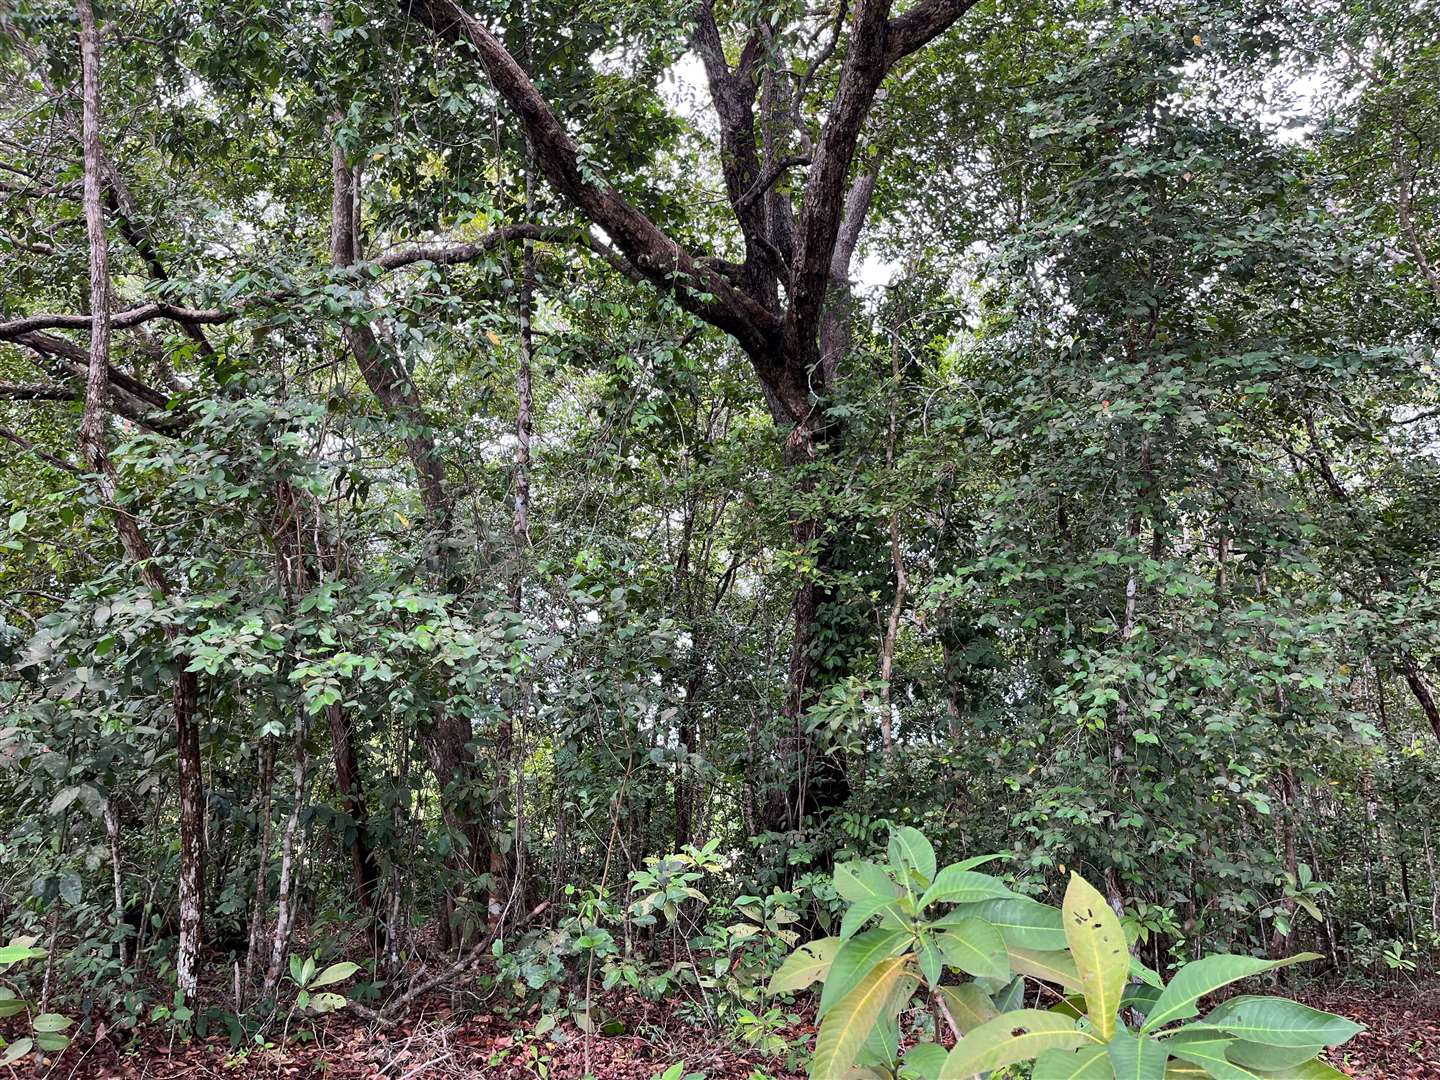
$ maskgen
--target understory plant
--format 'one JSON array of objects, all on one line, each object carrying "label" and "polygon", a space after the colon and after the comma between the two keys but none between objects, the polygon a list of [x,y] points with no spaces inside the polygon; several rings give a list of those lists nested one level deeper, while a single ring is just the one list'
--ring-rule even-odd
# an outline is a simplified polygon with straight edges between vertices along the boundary
[{"label": "understory plant", "polygon": [[[848,903],[838,935],[809,942],[792,953],[770,981],[772,993],[794,992],[821,982],[820,1024],[810,1071],[812,1080],[865,1077],[911,1080],[960,1080],[1031,1061],[1033,1080],[1166,1080],[1182,1078],[1319,1080],[1343,1075],[1317,1058],[1323,1049],[1344,1043],[1362,1029],[1358,1024],[1285,998],[1257,995],[1229,997],[1199,1019],[1201,999],[1240,980],[1317,956],[1311,953],[1275,960],[1243,955],[1213,954],[1183,966],[1168,983],[1134,960],[1120,920],[1102,895],[1079,874],[1072,873],[1060,909],[1018,894],[997,878],[974,869],[995,857],[973,858],[938,870],[933,847],[918,830],[903,827],[891,834],[887,865],[861,860],[837,866],[834,887]],[[933,1017],[935,1039],[919,1042],[903,1052],[902,1017],[919,1007]]]}]

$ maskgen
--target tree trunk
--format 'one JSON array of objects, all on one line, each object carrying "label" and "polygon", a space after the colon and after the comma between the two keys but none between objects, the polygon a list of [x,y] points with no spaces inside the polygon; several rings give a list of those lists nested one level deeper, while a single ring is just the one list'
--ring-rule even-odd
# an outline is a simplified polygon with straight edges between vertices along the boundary
[{"label": "tree trunk", "polygon": [[299,815],[304,796],[305,779],[304,716],[296,715],[295,724],[292,801],[281,843],[281,870],[278,884],[276,920],[271,939],[270,957],[261,996],[264,1000],[272,998],[278,986],[290,933],[295,905],[291,895],[295,864],[299,858],[299,848],[303,847],[303,836],[297,836]]},{"label": "tree trunk", "polygon": [[[82,68],[82,134],[84,167],[83,198],[89,243],[91,328],[85,404],[80,431],[81,454],[96,477],[103,502],[112,508],[122,546],[148,586],[163,597],[169,597],[168,583],[153,562],[153,553],[136,520],[127,511],[116,507],[117,475],[107,453],[105,431],[109,382],[110,278],[102,199],[103,157],[99,129],[100,88],[99,34],[90,0],[77,0]],[[172,698],[178,764],[180,863],[178,890],[180,921],[176,963],[177,984],[188,999],[194,996],[197,984],[196,963],[202,926],[204,887],[204,801],[199,736],[195,715],[198,692],[196,676],[187,670],[189,657],[175,655],[177,673]],[[164,634],[173,641],[175,628],[167,624]]]}]

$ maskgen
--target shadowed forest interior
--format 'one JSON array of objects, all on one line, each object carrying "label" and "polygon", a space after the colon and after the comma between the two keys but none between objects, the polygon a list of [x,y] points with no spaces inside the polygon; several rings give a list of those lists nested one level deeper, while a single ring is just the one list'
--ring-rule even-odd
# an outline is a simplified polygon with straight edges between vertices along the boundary
[{"label": "shadowed forest interior", "polygon": [[439,998],[545,1046],[592,1045],[644,1029],[655,1003],[699,1045],[736,1046],[761,1073],[945,1080],[976,1074],[1092,1077],[1335,1076],[1355,1024],[1311,1009],[1262,1020],[1235,997],[1190,1032],[1159,1027],[1235,978],[1266,993],[1346,984],[1417,997],[1440,963],[1440,386],[1440,11],[1428,0],[965,0],[456,2],[452,0],[17,0],[0,8],[0,887],[2,1060],[71,1069],[80,1044],[225,1037],[235,1050],[317,1040],[339,1016],[379,1029]]}]

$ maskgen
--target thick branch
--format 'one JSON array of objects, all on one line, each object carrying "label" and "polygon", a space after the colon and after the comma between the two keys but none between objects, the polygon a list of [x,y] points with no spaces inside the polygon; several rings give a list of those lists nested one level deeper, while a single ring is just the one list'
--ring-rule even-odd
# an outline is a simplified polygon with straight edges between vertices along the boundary
[{"label": "thick branch", "polygon": [[694,315],[732,335],[759,366],[768,363],[778,343],[778,322],[771,313],[700,262],[581,163],[578,146],[523,69],[494,35],[450,0],[401,0],[402,9],[446,40],[469,42],[489,79],[522,124],[539,167],[552,187],[604,230],[639,273],[661,289],[674,292],[680,304]]},{"label": "thick branch", "polygon": [[885,53],[885,61],[887,68],[899,60],[918,50],[943,33],[976,4],[979,0],[923,0],[889,22]]},{"label": "thick branch", "polygon": [[16,401],[50,401],[55,402],[80,400],[82,395],[75,389],[57,385],[45,384],[20,384],[0,383],[0,399]]}]

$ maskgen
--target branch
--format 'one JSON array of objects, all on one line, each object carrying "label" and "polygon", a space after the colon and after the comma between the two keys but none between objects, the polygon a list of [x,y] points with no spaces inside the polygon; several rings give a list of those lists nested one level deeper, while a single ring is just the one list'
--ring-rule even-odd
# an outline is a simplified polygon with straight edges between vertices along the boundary
[{"label": "branch", "polygon": [[773,186],[788,169],[799,166],[810,165],[812,158],[806,155],[797,155],[783,158],[773,163],[751,188],[742,195],[737,203],[737,209],[745,207],[761,197]]},{"label": "branch", "polygon": [[469,43],[486,75],[522,125],[535,158],[551,187],[607,233],[633,267],[656,287],[675,295],[682,308],[732,335],[758,366],[770,363],[778,343],[779,324],[775,316],[695,258],[580,161],[579,147],[531,80],[496,37],[450,0],[400,0],[402,11],[433,30],[443,40]]},{"label": "branch", "polygon": [[0,383],[0,399],[16,401],[50,401],[54,402],[79,400],[81,395],[73,389],[58,385],[38,384],[18,384]]},{"label": "branch", "polygon": [[976,4],[979,0],[923,0],[888,23],[885,59],[887,68],[899,60],[918,50],[943,33]]},{"label": "branch", "polygon": [[80,470],[67,462],[38,448],[31,442],[7,427],[0,426],[0,437],[14,444],[39,459],[56,468],[70,473],[74,475],[80,475]]},{"label": "branch", "polygon": [[[373,262],[351,264],[336,280],[367,280],[370,266],[391,272],[420,262],[451,265],[474,261],[501,243],[521,239],[556,242],[572,242],[590,248],[605,258],[606,252],[595,238],[576,226],[554,226],[515,224],[500,227],[476,241],[452,245],[422,245],[389,252]],[[128,329],[156,320],[165,319],[185,326],[218,325],[232,321],[254,307],[279,304],[298,295],[298,290],[284,290],[238,303],[231,308],[193,308],[162,302],[152,302],[114,313],[110,320],[111,329]],[[45,329],[90,330],[92,317],[87,314],[42,313],[0,322],[0,339],[27,345],[26,336]],[[52,344],[62,339],[50,338]]]}]

